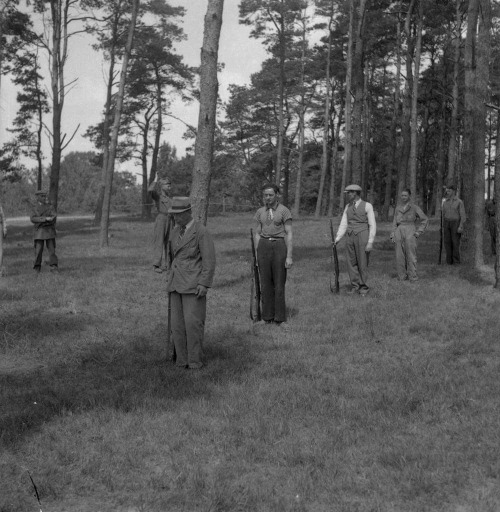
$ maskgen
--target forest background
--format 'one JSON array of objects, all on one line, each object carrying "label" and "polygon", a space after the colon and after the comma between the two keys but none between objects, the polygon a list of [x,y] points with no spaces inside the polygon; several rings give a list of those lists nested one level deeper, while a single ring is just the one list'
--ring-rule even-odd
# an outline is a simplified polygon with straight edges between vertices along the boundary
[{"label": "forest background", "polygon": [[[259,203],[261,183],[272,180],[282,186],[283,202],[292,208],[294,214],[335,215],[344,207],[343,189],[348,182],[361,183],[364,197],[372,202],[381,218],[388,220],[390,208],[403,188],[410,188],[415,201],[430,215],[439,214],[444,184],[455,184],[465,200],[469,220],[463,238],[465,260],[479,267],[484,263],[482,249],[484,201],[493,195],[499,125],[498,66],[498,8],[488,0],[354,0],[240,0],[239,21],[250,28],[250,37],[261,41],[267,56],[247,85],[229,85],[228,101],[219,101],[210,183],[210,200],[214,208],[251,209]],[[159,176],[171,176],[176,194],[189,194],[194,158],[192,149],[178,156],[177,148],[165,142],[164,131],[174,98],[195,103],[199,97],[199,69],[187,65],[176,48],[185,36],[181,24],[185,9],[164,0],[129,2],[121,0],[39,0],[26,4],[20,0],[1,0],[1,72],[19,86],[18,113],[11,127],[12,139],[3,143],[1,157],[3,203],[10,214],[18,212],[35,188],[49,182],[50,196],[60,212],[95,212],[100,219],[106,166],[109,158],[113,117],[119,101],[119,68],[127,55],[122,111],[115,154],[117,162],[137,161],[142,172],[139,186],[128,172],[117,172],[112,195],[112,208],[140,212],[145,219],[151,215],[152,202],[146,187]],[[65,81],[64,68],[71,56],[71,37],[82,31],[89,32],[108,63],[106,99],[101,123],[86,127],[86,135],[96,147],[94,152],[67,152],[73,135],[60,129],[73,83]],[[43,139],[48,137],[51,149],[50,164],[44,164]],[[187,122],[185,136],[194,142],[198,129]],[[43,76],[42,56],[50,62],[48,76]],[[130,33],[134,42],[127,51]]]}]

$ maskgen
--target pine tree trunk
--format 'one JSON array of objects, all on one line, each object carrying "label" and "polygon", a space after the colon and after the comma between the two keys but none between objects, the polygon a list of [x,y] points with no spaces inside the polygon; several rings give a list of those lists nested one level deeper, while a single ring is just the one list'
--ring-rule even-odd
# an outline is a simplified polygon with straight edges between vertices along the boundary
[{"label": "pine tree trunk", "polygon": [[[382,217],[385,221],[389,221],[389,211],[392,197],[393,177],[397,168],[397,127],[399,123],[400,84],[401,76],[401,22],[398,14],[396,37],[396,71],[395,90],[391,123],[391,159],[388,166],[385,187],[385,191],[383,213]],[[400,12],[401,8],[401,2],[399,2],[398,9]]]},{"label": "pine tree trunk", "polygon": [[495,282],[494,286],[496,289],[500,289],[500,218],[500,111],[497,109],[496,145],[495,148],[495,155],[496,153],[495,162],[494,185],[495,216],[496,242],[496,253],[494,266],[495,272]]},{"label": "pine tree trunk", "polygon": [[115,107],[113,127],[111,132],[109,158],[107,168],[102,213],[100,235],[100,248],[103,249],[109,245],[108,241],[109,221],[110,215],[111,199],[115,160],[117,151],[119,131],[124,95],[126,81],[127,77],[128,63],[130,57],[140,2],[140,0],[133,0],[130,23],[125,51],[123,57],[122,67],[118,94]]},{"label": "pine tree trunk", "polygon": [[460,52],[461,34],[461,0],[456,0],[456,29],[454,47],[453,89],[452,90],[452,108],[449,132],[448,161],[447,183],[452,183],[456,181],[457,142],[458,130],[459,89]]},{"label": "pine tree trunk", "polygon": [[205,18],[203,46],[201,52],[200,83],[200,104],[197,135],[195,145],[195,152],[193,178],[191,193],[191,201],[193,208],[194,218],[206,224],[207,220],[210,183],[212,168],[218,87],[217,73],[218,49],[222,20],[224,0],[209,0]]},{"label": "pine tree trunk", "polygon": [[354,18],[355,6],[353,0],[350,4],[350,16],[347,54],[346,71],[345,100],[345,127],[344,158],[341,185],[339,209],[343,210],[345,202],[344,190],[347,185],[347,180],[351,178],[352,152],[352,101],[351,96],[352,78],[353,56],[354,24]]},{"label": "pine tree trunk", "polygon": [[463,179],[463,188],[467,218],[463,235],[462,251],[464,263],[478,270],[484,263],[483,246],[483,223],[485,186],[484,182],[485,160],[484,148],[486,128],[486,103],[488,95],[491,19],[491,7],[490,0],[470,0],[467,19],[467,33],[464,57],[465,81],[464,114]]},{"label": "pine tree trunk", "polygon": [[423,18],[423,0],[419,0],[419,7],[417,27],[417,35],[415,53],[411,103],[411,119],[410,124],[411,128],[411,137],[409,161],[409,186],[412,196],[416,201],[417,185],[417,161],[418,139],[418,128],[417,124],[418,108],[418,93],[421,53]]},{"label": "pine tree trunk", "polygon": [[325,80],[325,87],[326,85],[325,95],[323,121],[323,136],[322,147],[321,170],[319,187],[315,211],[315,218],[319,218],[320,216],[325,183],[328,165],[328,159],[329,143],[328,145],[329,131],[330,103],[330,93],[331,85],[330,87],[331,45],[331,31],[329,25],[329,36],[327,50],[326,75]]}]

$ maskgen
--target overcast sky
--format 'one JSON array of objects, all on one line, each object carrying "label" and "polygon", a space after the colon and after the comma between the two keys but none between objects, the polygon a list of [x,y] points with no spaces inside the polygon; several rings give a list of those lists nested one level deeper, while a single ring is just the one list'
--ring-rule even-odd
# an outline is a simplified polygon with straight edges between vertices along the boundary
[{"label": "overcast sky", "polygon": [[[72,133],[80,123],[78,133],[64,152],[94,150],[90,142],[82,136],[88,126],[99,121],[105,99],[105,84],[106,66],[100,54],[92,50],[88,36],[78,35],[73,38],[70,44],[70,57],[66,71],[66,82],[77,79],[73,88],[67,96],[63,114],[63,124],[65,132]],[[260,65],[266,54],[260,42],[249,37],[249,28],[238,23],[238,0],[225,0],[222,30],[219,51],[219,61],[225,66],[219,77],[220,93],[223,100],[227,99],[227,88],[231,83],[244,84],[249,82],[250,75],[260,69]],[[207,6],[207,0],[171,0],[170,4],[183,6],[187,10],[182,24],[188,39],[178,45],[177,51],[184,56],[186,64],[199,67],[202,42],[204,17]],[[2,86],[0,102],[1,143],[11,136],[4,131],[6,126],[10,126],[17,109],[14,90],[7,77],[2,77]],[[178,154],[183,155],[186,147],[190,143],[181,139],[186,127],[181,123],[168,118],[168,125],[164,132],[163,139],[178,147]],[[198,107],[197,103],[187,106],[177,100],[172,107],[172,113],[192,125],[197,125]],[[45,148],[46,163],[50,162],[50,148]],[[125,166],[130,169],[130,164]]]}]

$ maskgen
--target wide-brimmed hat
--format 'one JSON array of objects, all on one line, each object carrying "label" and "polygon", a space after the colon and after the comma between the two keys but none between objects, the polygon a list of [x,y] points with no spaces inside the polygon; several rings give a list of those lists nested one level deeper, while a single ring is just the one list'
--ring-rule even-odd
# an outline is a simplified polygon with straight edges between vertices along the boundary
[{"label": "wide-brimmed hat", "polygon": [[168,211],[169,214],[173,214],[180,213],[190,210],[191,208],[189,197],[173,197],[172,200],[171,205]]},{"label": "wide-brimmed hat", "polygon": [[354,184],[351,184],[345,188],[345,192],[352,191],[362,192],[362,188],[358,185]]}]

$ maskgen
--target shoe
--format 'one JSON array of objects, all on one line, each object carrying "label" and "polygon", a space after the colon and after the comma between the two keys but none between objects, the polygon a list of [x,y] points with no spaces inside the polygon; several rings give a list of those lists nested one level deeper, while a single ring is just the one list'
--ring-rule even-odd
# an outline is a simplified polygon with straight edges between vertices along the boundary
[{"label": "shoe", "polygon": [[362,296],[366,296],[368,294],[369,290],[370,289],[363,289],[359,291],[359,294]]},{"label": "shoe", "polygon": [[57,265],[51,265],[50,267],[50,271],[53,272],[58,272],[59,270]]},{"label": "shoe", "polygon": [[161,273],[164,271],[158,266],[154,266],[154,271],[157,273]]},{"label": "shoe", "polygon": [[347,289],[347,294],[353,294],[359,291],[357,290],[359,289],[352,287],[349,289]]},{"label": "shoe", "polygon": [[191,370],[199,370],[203,367],[203,363],[199,362],[201,363],[193,363],[188,365],[188,368]]}]

